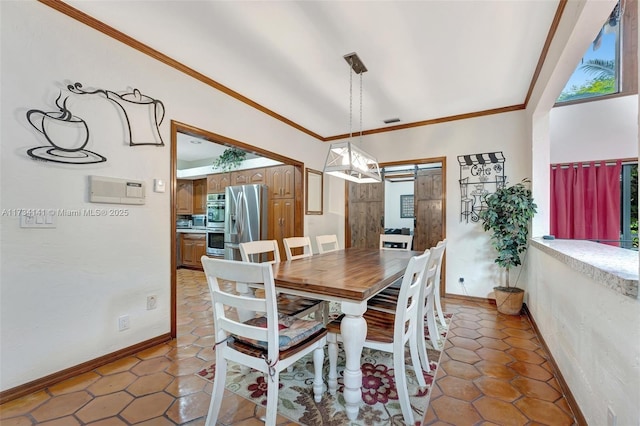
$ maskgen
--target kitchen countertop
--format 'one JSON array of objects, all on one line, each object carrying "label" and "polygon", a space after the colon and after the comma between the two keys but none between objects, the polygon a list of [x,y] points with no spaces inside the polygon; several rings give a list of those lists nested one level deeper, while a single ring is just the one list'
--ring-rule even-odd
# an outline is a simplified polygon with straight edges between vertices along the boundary
[{"label": "kitchen countertop", "polygon": [[176,232],[179,233],[195,233],[204,234],[208,231],[207,230],[206,228],[176,228]]}]

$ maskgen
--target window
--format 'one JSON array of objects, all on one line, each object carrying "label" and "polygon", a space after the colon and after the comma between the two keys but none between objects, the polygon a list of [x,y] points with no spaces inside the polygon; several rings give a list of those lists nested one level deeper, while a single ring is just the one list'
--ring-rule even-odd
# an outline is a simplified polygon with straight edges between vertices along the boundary
[{"label": "window", "polygon": [[623,24],[621,4],[619,2],[612,11],[608,20],[603,26],[596,38],[583,57],[557,100],[558,103],[591,98],[618,93],[620,92],[621,38]]},{"label": "window", "polygon": [[623,164],[622,168],[621,181],[621,247],[638,250],[638,164]]}]

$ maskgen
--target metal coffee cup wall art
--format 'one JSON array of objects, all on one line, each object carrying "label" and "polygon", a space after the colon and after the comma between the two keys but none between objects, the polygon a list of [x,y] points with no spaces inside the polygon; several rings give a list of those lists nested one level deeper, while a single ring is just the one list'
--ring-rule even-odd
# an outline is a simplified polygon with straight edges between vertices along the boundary
[{"label": "metal coffee cup wall art", "polygon": [[98,153],[85,149],[89,141],[89,129],[86,122],[81,118],[74,115],[67,107],[68,96],[60,106],[61,93],[55,101],[59,111],[50,112],[34,109],[29,110],[26,114],[27,119],[31,126],[44,136],[49,145],[39,146],[28,150],[27,154],[35,159],[59,163],[72,164],[88,164],[105,162],[106,158]]}]

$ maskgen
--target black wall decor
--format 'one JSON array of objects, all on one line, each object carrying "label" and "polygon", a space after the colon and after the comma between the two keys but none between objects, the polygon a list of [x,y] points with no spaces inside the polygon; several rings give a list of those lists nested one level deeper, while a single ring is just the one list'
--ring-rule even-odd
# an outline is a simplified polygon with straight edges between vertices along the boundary
[{"label": "black wall decor", "polygon": [[415,218],[414,207],[414,194],[408,195],[400,195],[400,218]]},{"label": "black wall decor", "polygon": [[89,141],[89,129],[85,121],[72,113],[66,106],[68,97],[60,104],[62,93],[54,101],[60,111],[48,112],[36,109],[29,110],[26,114],[27,120],[38,132],[42,134],[49,144],[29,149],[26,153],[34,159],[67,164],[88,164],[105,162],[106,158],[99,154],[85,149]]},{"label": "black wall decor", "polygon": [[487,208],[486,197],[490,194],[495,192],[499,188],[505,185],[506,179],[504,172],[504,168],[505,158],[502,152],[492,152],[488,153],[483,153],[457,156],[460,167],[460,177],[459,182],[461,193],[461,212],[460,221],[464,220],[468,223],[470,218],[473,222],[478,222],[480,218],[479,213]]},{"label": "black wall decor", "polygon": [[[163,146],[164,144],[159,131],[159,125],[163,122],[165,111],[163,103],[159,100],[155,99],[143,94],[136,88],[131,92],[121,95],[109,90],[99,89],[90,90],[84,89],[81,83],[77,82],[66,87],[73,93],[82,95],[101,94],[118,105],[124,116],[128,132],[130,146],[143,145],[152,145]],[[144,122],[149,122],[149,127],[139,124]],[[132,117],[137,118],[133,121],[135,127],[132,128]]]}]

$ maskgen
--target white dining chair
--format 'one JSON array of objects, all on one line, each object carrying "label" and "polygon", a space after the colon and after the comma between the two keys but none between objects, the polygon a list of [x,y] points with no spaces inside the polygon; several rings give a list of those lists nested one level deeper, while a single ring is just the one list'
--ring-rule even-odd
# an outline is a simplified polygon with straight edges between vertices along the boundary
[{"label": "white dining chair", "polygon": [[379,243],[379,249],[400,249],[410,251],[412,248],[413,235],[395,234],[380,234]]},{"label": "white dining chair", "polygon": [[434,283],[434,296],[435,308],[437,315],[438,320],[442,326],[446,326],[444,314],[441,304],[440,286],[441,278],[441,272],[443,261],[444,256],[446,249],[447,240],[443,239],[436,245],[443,245],[442,252],[437,262],[437,269],[435,278]]},{"label": "white dining chair", "polygon": [[[326,309],[322,300],[315,299],[299,296],[279,293],[277,298],[279,310],[284,314],[301,318],[313,313],[318,320],[326,321],[328,314],[325,316]],[[240,243],[239,247],[243,262],[264,263],[273,264],[281,261],[277,240],[257,240],[255,241]],[[248,295],[248,289],[243,283],[241,292]]]},{"label": "white dining chair", "polygon": [[[283,238],[283,242],[285,249],[287,260],[293,260],[301,258],[308,257],[313,255],[311,244],[311,241],[309,237],[291,237],[287,238]],[[292,254],[294,249],[301,249],[303,253],[296,255]]]},{"label": "white dining chair", "polygon": [[[363,316],[367,323],[367,333],[363,347],[393,353],[393,364],[396,388],[405,424],[415,424],[409,396],[405,366],[405,345],[409,343],[412,364],[419,386],[424,387],[426,384],[420,363],[420,359],[416,327],[422,326],[422,322],[418,320],[418,311],[422,305],[421,294],[426,268],[430,253],[427,251],[421,255],[412,257],[406,267],[399,294],[398,302],[394,313],[371,310],[367,310]],[[330,394],[335,394],[337,389],[337,343],[340,338],[341,317],[327,324],[328,336],[327,334],[329,365],[328,386]]]},{"label": "white dining chair", "polygon": [[[446,244],[441,241],[429,250],[431,254],[426,269],[423,296],[422,325],[426,320],[429,332],[429,337],[435,349],[440,349],[442,345],[440,335],[436,326],[435,319],[435,289],[437,285],[437,273],[438,267],[441,263]],[[394,311],[398,302],[399,294],[399,288],[393,285],[388,287],[367,301],[368,310],[377,310],[389,313]],[[418,339],[422,342],[421,349],[421,356],[426,354],[423,326],[418,331]],[[423,362],[423,369],[428,369],[428,362]]]},{"label": "white dining chair", "polygon": [[[288,261],[314,256],[313,255],[310,237],[289,237],[283,239],[283,241]],[[329,301],[321,301],[322,306],[319,306],[315,312],[315,319],[321,321],[326,324],[329,319]],[[292,254],[294,249],[301,249],[303,252],[297,255]]]},{"label": "white dining chair", "polygon": [[[281,315],[278,309],[272,267],[268,264],[258,264],[211,258],[203,256],[201,260],[208,283],[212,301],[215,343],[215,373],[212,394],[206,421],[206,426],[212,426],[216,424],[224,394],[228,361],[238,363],[266,374],[267,390],[267,400],[265,421],[267,425],[275,425],[277,413],[279,381],[280,372],[308,354],[313,353],[314,374],[313,387],[314,401],[320,402],[324,388],[322,377],[322,370],[327,331],[322,324],[316,321],[300,319]],[[226,281],[243,282],[264,287],[264,298],[251,298],[223,291],[220,284]],[[243,322],[232,316],[233,309],[247,308],[263,314]]]},{"label": "white dining chair", "polygon": [[320,235],[315,237],[318,249],[319,254],[339,250],[339,245],[337,237],[335,234],[329,234],[327,235]]}]

